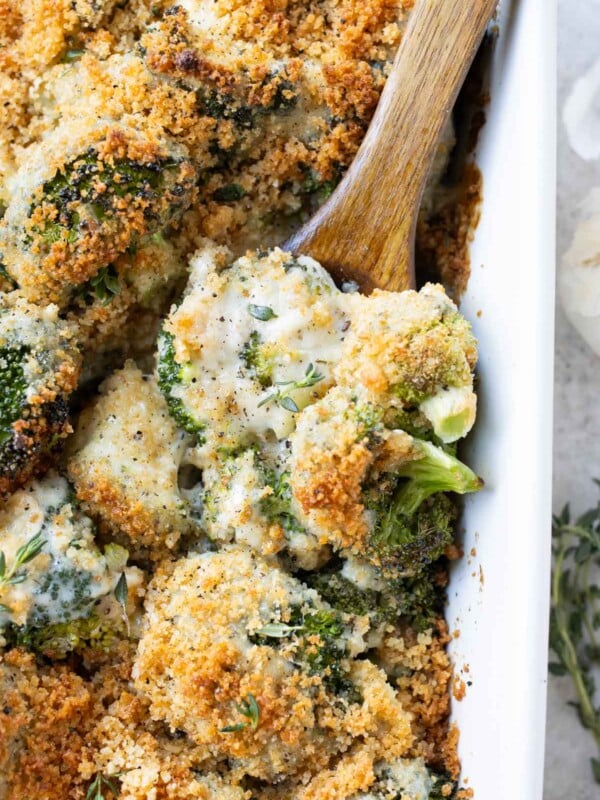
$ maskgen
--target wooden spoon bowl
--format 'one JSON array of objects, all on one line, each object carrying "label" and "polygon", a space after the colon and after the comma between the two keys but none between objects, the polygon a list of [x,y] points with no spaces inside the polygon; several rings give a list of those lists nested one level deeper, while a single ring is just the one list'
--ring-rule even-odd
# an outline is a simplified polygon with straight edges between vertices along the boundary
[{"label": "wooden spoon bowl", "polygon": [[417,0],[371,124],[355,158],[342,181],[325,204],[284,246],[292,252],[311,256],[327,268],[338,282],[355,281],[366,294],[376,287],[396,291],[414,287],[414,239],[419,208],[424,188],[443,128],[497,4],[497,0]]}]

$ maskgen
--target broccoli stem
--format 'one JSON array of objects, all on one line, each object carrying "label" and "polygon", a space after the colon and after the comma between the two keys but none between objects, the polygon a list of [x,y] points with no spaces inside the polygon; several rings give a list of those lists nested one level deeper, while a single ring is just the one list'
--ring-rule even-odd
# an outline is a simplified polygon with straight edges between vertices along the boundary
[{"label": "broccoli stem", "polygon": [[415,439],[414,441],[420,456],[399,466],[393,471],[400,477],[408,478],[407,483],[399,489],[394,498],[392,513],[397,514],[401,512],[408,515],[414,514],[422,502],[432,494],[447,491],[464,494],[479,490],[484,482],[466,465],[442,449],[429,442]]}]

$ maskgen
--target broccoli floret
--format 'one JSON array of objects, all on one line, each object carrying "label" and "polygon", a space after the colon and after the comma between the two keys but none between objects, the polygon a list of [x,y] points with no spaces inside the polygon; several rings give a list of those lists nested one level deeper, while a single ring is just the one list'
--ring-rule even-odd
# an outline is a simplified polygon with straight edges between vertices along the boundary
[{"label": "broccoli floret", "polygon": [[309,573],[303,574],[303,579],[310,587],[315,589],[328,604],[342,613],[355,616],[369,616],[372,627],[377,628],[383,624],[395,624],[399,622],[406,622],[419,632],[427,630],[442,615],[444,602],[443,581],[439,580],[438,570],[434,567],[427,567],[414,577],[386,579],[382,589],[362,588],[339,572]]},{"label": "broccoli floret", "polygon": [[[98,272],[135,247],[147,237],[163,230],[176,221],[189,207],[195,195],[197,174],[194,166],[182,150],[174,146],[147,141],[138,132],[119,126],[83,131],[75,143],[60,128],[54,135],[54,139],[39,149],[24,166],[21,184],[24,189],[11,202],[0,225],[0,239],[7,271],[30,300],[38,302],[55,302],[64,307],[89,288],[89,282],[95,280]],[[40,182],[40,173],[48,176]]]},{"label": "broccoli floret", "polygon": [[261,335],[258,331],[253,331],[249,339],[244,346],[241,353],[242,360],[246,367],[258,381],[262,387],[267,388],[272,385],[273,360],[268,357],[265,352]]},{"label": "broccoli floret", "polygon": [[[347,751],[348,735],[355,737],[357,717],[362,729],[404,738],[410,729],[410,716],[387,682],[385,673],[371,662],[356,658],[365,648],[359,631],[321,601],[319,595],[273,563],[246,548],[230,546],[215,552],[193,553],[156,572],[145,596],[145,609],[153,624],[144,628],[133,671],[135,689],[149,700],[152,717],[188,734],[196,742],[203,742],[218,759],[234,758],[246,775],[281,785],[288,776],[295,780],[307,758],[314,762],[315,754],[325,753],[324,766],[330,763],[335,753]],[[248,692],[256,699],[258,722],[255,729],[248,725]],[[188,692],[190,676],[210,690]],[[358,707],[349,700],[349,694],[361,692],[365,701]],[[218,688],[229,685],[233,674],[236,680],[232,691],[224,694]],[[186,703],[176,702],[184,692]]]},{"label": "broccoli floret", "polygon": [[[473,389],[473,372],[477,355],[476,343],[470,327],[440,286],[428,284],[418,292],[380,293],[367,297],[351,294],[347,298],[352,310],[352,322],[344,343],[342,357],[335,371],[336,383],[356,392],[362,375],[373,376],[373,365],[377,365],[378,379],[368,387],[371,399],[386,409],[386,426],[406,429],[402,417],[404,412],[414,421],[414,428],[425,427],[444,443],[454,442],[466,435],[474,424],[476,413],[476,399]],[[394,421],[395,411],[400,419]]]},{"label": "broccoli floret", "polygon": [[94,524],[79,508],[73,498],[72,489],[65,479],[54,473],[49,473],[43,480],[33,483],[11,495],[3,510],[4,535],[0,547],[0,629],[10,626],[34,642],[45,640],[68,630],[62,626],[75,620],[86,619],[95,613],[109,624],[111,618],[120,619],[125,611],[127,576],[135,573],[126,569],[128,551],[116,544],[108,544],[103,554],[94,543]]},{"label": "broccoli floret", "polygon": [[67,467],[79,499],[98,524],[103,535],[124,542],[135,559],[160,560],[173,553],[182,537],[197,537],[201,487],[197,470],[185,461],[186,450],[193,444],[192,438],[178,427],[169,412],[167,404],[153,377],[144,375],[130,360],[101,384],[95,401],[86,407],[79,416],[74,436],[69,441]]},{"label": "broccoli floret", "polygon": [[245,543],[250,549],[258,552],[281,553],[296,568],[313,569],[327,556],[317,538],[306,531],[296,517],[288,474],[271,467],[268,453],[261,453],[257,447],[241,448],[227,448],[218,449],[216,463],[205,463],[202,472],[203,520],[205,531],[212,541]]},{"label": "broccoli floret", "polygon": [[273,489],[272,493],[261,499],[259,506],[261,511],[269,521],[279,523],[286,532],[304,534],[305,530],[292,511],[292,492],[289,480],[289,474],[285,472],[278,475],[275,470],[268,469],[263,466],[261,470],[266,484]]},{"label": "broccoli floret", "polygon": [[80,365],[80,356],[73,328],[57,318],[57,308],[40,309],[10,295],[4,298],[0,307],[0,494],[5,494],[24,482],[32,475],[43,460],[69,431],[67,399],[76,386]]},{"label": "broccoli floret", "polygon": [[481,481],[472,471],[444,449],[414,437],[402,430],[384,428],[382,409],[375,404],[362,402],[344,389],[333,387],[324,397],[303,411],[293,435],[290,463],[291,483],[299,522],[309,531],[329,540],[336,550],[348,550],[365,555],[377,565],[385,566],[402,575],[414,574],[425,565],[437,559],[452,541],[455,512],[452,503],[442,494],[446,491],[463,493],[480,489]]},{"label": "broccoli floret", "polygon": [[394,474],[409,480],[398,489],[394,497],[393,510],[394,517],[399,512],[411,516],[416,512],[423,501],[433,494],[441,492],[451,492],[462,494],[478,491],[483,485],[482,480],[467,466],[445,450],[430,443],[413,438],[413,443],[417,452],[416,457],[401,464],[394,468]]},{"label": "broccoli floret", "polygon": [[385,621],[393,622],[399,614],[396,598],[370,588],[361,588],[338,572],[326,572],[324,573],[307,573],[302,578],[310,587],[315,589],[328,604],[343,613],[358,616],[369,616],[376,624]]},{"label": "broccoli floret", "polygon": [[[168,393],[181,401],[194,420],[205,422],[206,451],[265,443],[274,434],[280,441],[290,434],[301,411],[321,396],[330,384],[332,364],[337,356],[348,320],[338,304],[340,294],[323,269],[308,259],[286,270],[290,260],[287,254],[275,249],[262,259],[250,253],[227,265],[229,253],[223,248],[207,244],[191,262],[190,280],[181,302],[169,315],[165,328],[174,338],[176,359],[188,362],[174,368],[175,385]],[[331,296],[331,308],[324,295]]]},{"label": "broccoli floret", "polygon": [[349,674],[350,663],[348,659],[347,644],[343,636],[347,630],[343,617],[336,609],[316,608],[307,609],[300,606],[292,606],[288,623],[270,623],[256,633],[249,635],[249,640],[256,644],[277,647],[279,643],[293,637],[298,643],[294,658],[295,663],[304,666],[309,675],[316,675],[320,676],[326,689],[337,697],[343,697],[349,702],[360,702],[360,694],[350,679]]},{"label": "broccoli floret", "polygon": [[117,640],[127,634],[126,623],[121,616],[104,617],[94,612],[86,617],[40,627],[28,625],[20,627],[11,624],[3,636],[9,646],[20,646],[53,660],[65,659],[71,652],[82,653],[92,650],[104,652],[110,650]]},{"label": "broccoli floret", "polygon": [[304,612],[300,607],[292,608],[289,625],[297,630],[302,642],[296,656],[298,660],[305,663],[310,675],[319,675],[328,691],[339,697],[343,697],[350,703],[360,702],[360,694],[349,677],[349,665],[346,648],[342,635],[345,627],[341,616],[333,610],[319,610]]},{"label": "broccoli floret", "polygon": [[157,358],[157,370],[158,384],[161,391],[166,399],[170,414],[181,428],[194,435],[200,444],[203,440],[202,432],[205,426],[193,417],[180,398],[174,396],[173,391],[176,386],[183,383],[185,366],[178,363],[175,356],[174,336],[163,329],[158,337]]},{"label": "broccoli floret", "polygon": [[404,485],[401,485],[391,497],[384,493],[367,500],[367,505],[375,514],[374,526],[368,543],[367,554],[388,576],[408,576],[417,574],[424,567],[440,558],[446,549],[453,541],[457,512],[456,505],[445,494],[438,494],[428,497],[413,513],[406,513],[404,499]]},{"label": "broccoli floret", "polygon": [[[95,149],[91,148],[85,154],[70,161],[51,179],[43,184],[41,195],[30,207],[30,214],[34,215],[37,209],[43,208],[46,221],[42,226],[33,229],[49,244],[66,238],[69,243],[77,243],[87,232],[85,223],[92,219],[101,226],[108,220],[118,216],[123,198],[142,201],[144,208],[144,216],[148,224],[145,234],[159,230],[169,223],[188,205],[191,186],[187,186],[191,176],[178,176],[181,161],[167,157],[158,157],[144,163],[130,159],[103,159]],[[182,185],[178,179],[187,178]]]}]

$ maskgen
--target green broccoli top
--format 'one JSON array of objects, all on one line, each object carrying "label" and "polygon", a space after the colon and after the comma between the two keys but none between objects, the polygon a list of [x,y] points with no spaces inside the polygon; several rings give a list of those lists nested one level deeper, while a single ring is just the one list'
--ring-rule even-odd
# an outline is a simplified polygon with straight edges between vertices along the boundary
[{"label": "green broccoli top", "polygon": [[321,399],[304,411],[291,438],[290,476],[295,514],[303,528],[336,549],[367,557],[380,567],[400,576],[414,575],[429,563],[439,558],[452,541],[456,516],[454,505],[443,493],[450,492],[462,494],[480,489],[481,481],[471,470],[443,447],[415,437],[400,429],[388,429],[385,425],[385,416],[377,404],[359,399],[359,390],[352,394],[342,387],[334,387]]},{"label": "green broccoli top", "polygon": [[85,124],[76,138],[60,128],[38,148],[22,171],[20,190],[13,198],[0,225],[0,238],[6,269],[27,297],[37,302],[55,302],[64,307],[94,281],[99,271],[107,267],[121,255],[134,249],[147,238],[175,222],[192,202],[195,192],[196,170],[181,148],[162,141],[154,141],[129,128],[105,123],[87,130]]},{"label": "green broccoli top", "polygon": [[[324,572],[315,572],[303,573],[303,579],[310,587],[315,588],[327,603],[344,614],[368,617],[373,630],[377,631],[391,625],[405,622],[418,631],[424,631],[430,628],[442,614],[444,601],[443,582],[438,579],[438,570],[430,567],[422,570],[413,577],[398,577],[395,573],[381,574],[374,572],[369,585],[361,585],[352,577],[352,570],[331,571],[331,567],[327,566]],[[364,570],[369,565],[363,565]]]},{"label": "green broccoli top", "polygon": [[203,440],[202,434],[204,423],[196,420],[191,412],[187,409],[182,400],[174,395],[174,389],[184,382],[185,366],[178,363],[175,357],[174,336],[163,329],[159,335],[157,346],[157,374],[159,387],[166,399],[171,414],[178,425],[189,433],[194,434],[199,442]]},{"label": "green broccoli top", "polygon": [[40,460],[68,430],[68,414],[67,399],[76,386],[80,367],[80,356],[73,326],[58,319],[57,308],[52,306],[43,309],[28,303],[15,292],[2,297],[0,304],[0,494],[4,494],[23,482],[33,473]]},{"label": "green broccoli top", "polygon": [[[26,635],[33,640],[48,638],[49,632],[38,634],[34,631],[89,617],[100,600],[111,595],[124,579],[128,551],[117,545],[108,545],[102,553],[94,543],[94,529],[91,520],[78,509],[67,481],[55,473],[50,473],[42,480],[12,494],[0,513],[0,527],[3,532],[0,550],[0,628],[12,623],[18,627],[26,626]],[[122,595],[117,604],[125,601]]]},{"label": "green broccoli top", "polygon": [[29,352],[28,347],[22,346],[5,346],[0,349],[0,385],[2,389],[0,396],[0,447],[12,438],[13,432],[12,424],[22,416],[26,400],[27,381],[25,377],[25,359]]},{"label": "green broccoli top", "polygon": [[450,800],[455,796],[456,783],[451,779],[437,774],[429,770],[421,757],[414,759],[399,759],[389,762],[381,762],[375,766],[376,779],[367,792],[354,795],[348,800],[441,800],[446,797]]}]

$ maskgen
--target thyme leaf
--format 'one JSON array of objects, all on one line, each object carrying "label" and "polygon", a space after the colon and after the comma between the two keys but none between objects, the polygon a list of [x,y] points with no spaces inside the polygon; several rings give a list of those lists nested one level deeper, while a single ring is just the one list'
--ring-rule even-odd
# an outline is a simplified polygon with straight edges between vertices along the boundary
[{"label": "thyme leaf", "polygon": [[41,551],[46,543],[41,532],[34,536],[17,550],[13,564],[7,570],[6,558],[4,552],[0,551],[0,587],[20,584],[27,579],[27,575],[19,570],[34,559]]},{"label": "thyme leaf", "polygon": [[91,291],[100,302],[104,305],[109,304],[113,297],[120,294],[121,288],[118,275],[115,268],[111,265],[109,265],[100,269],[89,281]]},{"label": "thyme leaf", "polygon": [[271,638],[286,638],[296,631],[302,630],[303,626],[301,625],[288,625],[284,623],[271,622],[265,625],[256,631],[256,635],[265,636]]},{"label": "thyme leaf", "polygon": [[[578,700],[573,704],[583,727],[590,732],[596,743],[600,755],[600,710],[593,673],[600,665],[600,588],[598,581],[600,566],[600,503],[572,523],[568,505],[553,521],[553,555],[554,559],[551,590],[550,646],[557,659],[549,664],[549,670],[554,676],[570,675]],[[600,759],[592,759],[592,771],[595,779],[600,785]]]},{"label": "thyme leaf", "polygon": [[128,589],[126,576],[124,572],[120,576],[114,590],[114,597],[120,605],[123,613],[123,617],[129,634],[129,621],[127,613],[127,605]]},{"label": "thyme leaf", "polygon": [[119,790],[115,784],[114,781],[119,779],[127,770],[108,775],[104,775],[102,771],[98,771],[94,779],[87,790],[86,796],[86,800],[107,800],[104,793],[105,790],[110,791],[114,798],[118,798],[119,794]]},{"label": "thyme leaf", "polygon": [[278,316],[271,307],[252,304],[248,304],[248,311],[251,316],[261,321],[268,321],[275,318]]},{"label": "thyme leaf", "polygon": [[277,389],[259,402],[258,407],[263,406],[270,402],[275,402],[281,407],[293,413],[298,413],[300,409],[290,392],[300,389],[312,387],[325,378],[324,375],[319,372],[311,362],[307,367],[303,378],[297,381],[280,381],[276,382]]},{"label": "thyme leaf", "polygon": [[260,711],[259,706],[254,696],[249,692],[245,699],[235,705],[237,711],[249,721],[226,726],[219,731],[226,733],[238,732],[249,727],[253,730],[256,730],[259,724],[260,716]]}]

